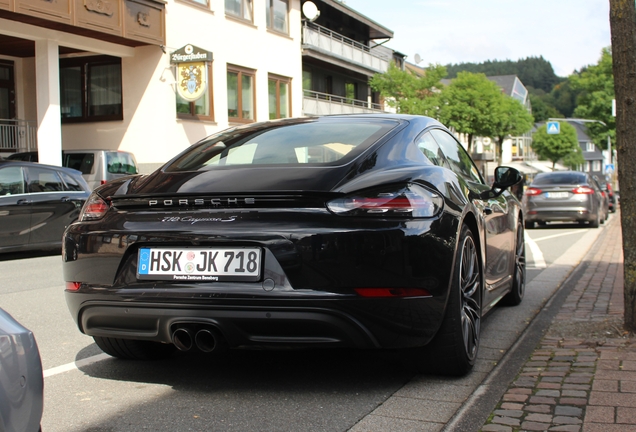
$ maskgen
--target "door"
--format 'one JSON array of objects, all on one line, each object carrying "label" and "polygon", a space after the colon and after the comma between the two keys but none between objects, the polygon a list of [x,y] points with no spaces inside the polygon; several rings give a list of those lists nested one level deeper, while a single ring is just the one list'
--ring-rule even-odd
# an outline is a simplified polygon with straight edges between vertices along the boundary
[{"label": "door", "polygon": [[62,236],[65,228],[77,217],[77,207],[73,199],[73,193],[65,190],[64,184],[61,178],[55,170],[38,167],[27,167],[27,186],[32,204],[31,233],[29,244],[31,248],[38,246],[54,246],[61,245]]},{"label": "door", "polygon": [[5,164],[0,169],[0,252],[4,248],[18,248],[22,246],[27,246],[29,242],[31,221],[31,200],[25,189],[25,182],[23,168],[19,166],[12,166]]},{"label": "door", "polygon": [[0,60],[0,149],[5,149],[13,151],[18,148],[17,133],[14,120],[16,115],[15,104],[14,69],[13,62]]}]

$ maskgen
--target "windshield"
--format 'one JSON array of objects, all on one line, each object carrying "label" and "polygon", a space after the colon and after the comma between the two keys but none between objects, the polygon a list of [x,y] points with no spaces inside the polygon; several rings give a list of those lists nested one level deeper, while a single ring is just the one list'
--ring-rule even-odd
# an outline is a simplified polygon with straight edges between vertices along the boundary
[{"label": "windshield", "polygon": [[586,184],[587,182],[585,174],[577,172],[565,172],[561,173],[552,173],[538,174],[533,181],[531,185],[546,185],[567,184],[569,185]]},{"label": "windshield", "polygon": [[354,118],[320,121],[308,121],[292,124],[280,124],[274,123],[241,129],[235,129],[213,136],[189,149],[164,169],[168,172],[206,170],[236,165],[309,165],[341,164],[350,161],[400,123],[393,120]]}]

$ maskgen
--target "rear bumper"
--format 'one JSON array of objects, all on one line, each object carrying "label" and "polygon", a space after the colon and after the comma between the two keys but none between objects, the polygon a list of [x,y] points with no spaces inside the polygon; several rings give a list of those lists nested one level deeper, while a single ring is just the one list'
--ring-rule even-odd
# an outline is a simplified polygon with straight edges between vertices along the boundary
[{"label": "rear bumper", "polygon": [[65,291],[65,295],[69,308],[81,331],[89,336],[108,337],[172,343],[172,334],[178,325],[215,327],[231,347],[277,348],[338,347],[367,348],[403,348],[421,346],[429,342],[437,331],[443,315],[443,302],[432,297],[425,298],[375,299],[352,298],[333,300],[317,299],[265,301],[246,300],[238,301],[162,303],[140,302],[133,303],[108,300],[96,300],[92,294]]},{"label": "rear bumper", "polygon": [[595,220],[597,216],[585,209],[562,210],[558,211],[550,210],[539,210],[538,209],[526,213],[525,220],[529,222],[536,222],[543,221],[547,222],[552,221],[582,221],[587,222]]}]

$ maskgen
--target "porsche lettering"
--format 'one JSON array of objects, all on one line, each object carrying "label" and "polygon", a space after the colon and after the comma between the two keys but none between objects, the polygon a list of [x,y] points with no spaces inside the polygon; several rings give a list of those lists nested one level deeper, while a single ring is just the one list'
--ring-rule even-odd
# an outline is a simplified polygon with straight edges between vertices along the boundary
[{"label": "porsche lettering", "polygon": [[202,199],[176,199],[154,200],[148,200],[148,206],[162,206],[166,207],[175,206],[190,206],[192,205],[197,206],[210,205],[215,207],[222,206],[228,206],[251,205],[255,204],[255,198],[220,198]]}]

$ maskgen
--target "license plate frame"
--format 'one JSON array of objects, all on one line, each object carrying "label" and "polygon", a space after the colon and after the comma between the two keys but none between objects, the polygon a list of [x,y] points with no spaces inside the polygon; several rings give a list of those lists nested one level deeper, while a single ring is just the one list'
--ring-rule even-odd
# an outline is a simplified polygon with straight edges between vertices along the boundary
[{"label": "license plate frame", "polygon": [[263,253],[261,248],[257,247],[172,247],[153,246],[139,248],[137,264],[137,279],[142,280],[164,280],[176,282],[215,282],[232,281],[255,282],[261,279],[263,265],[262,261]]},{"label": "license plate frame", "polygon": [[569,192],[546,192],[546,198],[551,199],[565,199],[569,198]]}]

